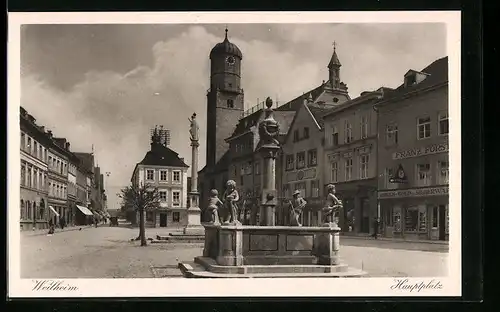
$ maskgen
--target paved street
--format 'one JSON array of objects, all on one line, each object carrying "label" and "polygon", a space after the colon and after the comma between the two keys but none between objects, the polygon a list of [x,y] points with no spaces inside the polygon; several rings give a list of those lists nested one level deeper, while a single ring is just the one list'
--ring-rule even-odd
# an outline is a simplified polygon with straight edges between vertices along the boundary
[{"label": "paved street", "polygon": [[[140,247],[138,242],[129,240],[137,236],[138,230],[128,228],[103,226],[98,228],[85,228],[81,230],[56,233],[54,236],[21,234],[21,278],[132,278],[137,277],[146,278],[158,276],[158,272],[171,277],[180,276],[176,262],[189,261],[202,253],[202,244],[150,244],[146,247]],[[384,276],[447,276],[447,264],[448,254],[444,250],[446,246],[435,244],[398,242],[341,237],[341,255],[343,262],[366,271],[373,277]],[[155,237],[157,233],[166,234],[165,229],[147,229],[147,237]],[[161,267],[165,269],[154,270]]]}]

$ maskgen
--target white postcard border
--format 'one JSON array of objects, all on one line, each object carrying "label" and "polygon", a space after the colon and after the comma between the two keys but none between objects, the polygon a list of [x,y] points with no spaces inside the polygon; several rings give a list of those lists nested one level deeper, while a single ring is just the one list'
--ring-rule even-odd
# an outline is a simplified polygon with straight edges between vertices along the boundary
[{"label": "white postcard border", "polygon": [[[461,13],[457,11],[394,11],[388,12],[227,12],[220,13],[182,12],[173,13],[145,12],[120,13],[114,12],[79,13],[9,13],[8,48],[8,168],[7,175],[8,227],[8,297],[189,297],[221,296],[226,297],[243,296],[351,296],[355,297],[378,296],[461,296],[461,158],[460,89]],[[101,24],[124,23],[136,24],[217,23],[438,23],[447,24],[447,47],[449,62],[449,97],[450,145],[449,149],[450,169],[449,224],[450,228],[449,245],[449,277],[405,278],[380,278],[318,279],[302,278],[280,279],[186,279],[182,278],[148,279],[59,279],[59,290],[36,290],[36,279],[20,279],[20,240],[18,199],[20,195],[19,183],[20,179],[19,134],[20,78],[20,25],[25,24]],[[400,289],[401,281],[413,288]]]}]

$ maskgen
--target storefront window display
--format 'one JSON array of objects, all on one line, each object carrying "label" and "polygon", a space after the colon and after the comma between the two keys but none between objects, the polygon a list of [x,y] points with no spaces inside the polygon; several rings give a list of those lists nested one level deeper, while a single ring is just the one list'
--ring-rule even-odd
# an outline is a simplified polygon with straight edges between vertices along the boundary
[{"label": "storefront window display", "polygon": [[427,228],[426,215],[426,206],[416,206],[414,207],[408,207],[406,211],[405,218],[405,231],[410,232],[425,232]]}]

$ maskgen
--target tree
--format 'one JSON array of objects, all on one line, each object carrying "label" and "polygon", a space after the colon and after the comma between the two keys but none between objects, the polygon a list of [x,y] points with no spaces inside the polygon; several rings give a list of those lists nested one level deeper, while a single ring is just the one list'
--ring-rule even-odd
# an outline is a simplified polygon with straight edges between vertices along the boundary
[{"label": "tree", "polygon": [[147,244],[145,233],[145,212],[157,209],[160,207],[160,195],[157,187],[147,184],[135,185],[133,184],[122,189],[119,195],[122,200],[122,205],[125,207],[131,207],[134,211],[139,212],[139,235],[137,239],[141,239],[141,246],[146,246]]}]

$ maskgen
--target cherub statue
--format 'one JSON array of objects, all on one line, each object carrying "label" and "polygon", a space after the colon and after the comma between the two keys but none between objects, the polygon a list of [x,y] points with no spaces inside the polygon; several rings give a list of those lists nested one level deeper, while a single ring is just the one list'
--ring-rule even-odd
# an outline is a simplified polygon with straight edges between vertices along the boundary
[{"label": "cherub statue", "polygon": [[323,215],[324,223],[334,223],[336,226],[336,222],[338,215],[338,211],[342,208],[343,208],[342,202],[335,196],[336,191],[335,189],[335,185],[331,184],[330,183],[327,187],[327,194],[325,206],[323,209],[324,214]]},{"label": "cherub statue", "polygon": [[[231,223],[235,224],[240,222],[236,219],[238,209],[237,208],[236,202],[239,201],[239,195],[236,189],[236,182],[232,180],[228,180],[226,184],[226,190],[224,194],[224,202],[225,210],[224,217],[222,221],[224,223]],[[228,211],[229,213],[229,219],[228,216]]]},{"label": "cherub statue", "polygon": [[210,196],[208,206],[208,210],[210,218],[209,222],[218,224],[219,222],[219,216],[218,212],[219,206],[223,206],[223,202],[218,198],[218,192],[215,188],[210,191]]},{"label": "cherub statue", "polygon": [[198,124],[196,120],[196,113],[193,113],[192,117],[189,119],[188,119],[190,122],[190,130],[189,130],[192,142],[193,141],[197,141],[199,140],[198,131],[199,133],[199,128]]}]

